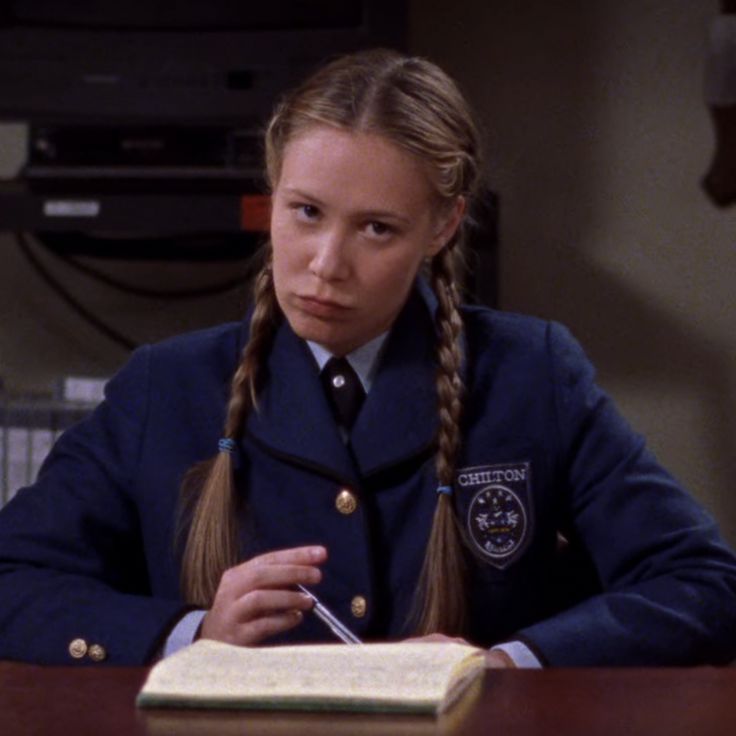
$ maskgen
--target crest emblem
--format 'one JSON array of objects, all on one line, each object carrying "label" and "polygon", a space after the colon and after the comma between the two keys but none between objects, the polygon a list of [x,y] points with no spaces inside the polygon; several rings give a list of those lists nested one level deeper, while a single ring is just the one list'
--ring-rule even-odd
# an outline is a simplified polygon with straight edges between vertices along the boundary
[{"label": "crest emblem", "polygon": [[494,566],[503,569],[519,557],[526,547],[531,537],[532,516],[530,505],[530,463],[519,463],[463,469],[458,474],[458,485],[473,492],[466,512],[465,527],[470,546],[477,555]]}]

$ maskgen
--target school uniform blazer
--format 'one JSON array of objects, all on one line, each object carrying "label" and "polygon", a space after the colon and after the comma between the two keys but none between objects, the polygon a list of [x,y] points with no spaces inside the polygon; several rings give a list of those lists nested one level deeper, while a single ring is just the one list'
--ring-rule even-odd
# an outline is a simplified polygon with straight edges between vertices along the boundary
[{"label": "school uniform blazer", "polygon": [[[521,639],[551,665],[616,665],[722,663],[736,656],[736,562],[716,532],[713,521],[658,465],[595,383],[591,366],[569,334],[558,325],[480,308],[465,308],[464,436],[453,500],[469,554],[470,641],[486,646],[507,639]],[[0,514],[0,657],[55,664],[141,664],[154,657],[167,633],[188,607],[180,596],[177,500],[181,481],[188,467],[215,454],[223,423],[229,385],[248,327],[230,324],[139,349],[107,387],[106,399],[89,418],[62,435],[34,486],[20,491]],[[426,298],[415,291],[392,329],[373,385],[346,447],[334,423],[309,348],[284,324],[278,329],[266,369],[259,411],[251,415],[238,450],[236,479],[241,502],[242,557],[277,548],[320,542],[329,550],[323,581],[313,591],[362,638],[399,638],[412,631],[407,623],[436,503],[434,457],[437,420],[433,326]],[[560,573],[559,530],[590,564],[592,588]],[[331,641],[331,635],[314,616],[307,615],[303,623],[278,641]],[[357,504],[336,501],[346,488]]]}]

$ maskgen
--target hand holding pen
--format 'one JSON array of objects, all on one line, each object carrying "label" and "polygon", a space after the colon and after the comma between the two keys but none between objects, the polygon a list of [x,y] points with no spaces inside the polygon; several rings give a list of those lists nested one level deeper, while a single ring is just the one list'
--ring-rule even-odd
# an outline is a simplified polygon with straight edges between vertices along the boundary
[{"label": "hand holding pen", "polygon": [[328,627],[336,637],[345,643],[350,644],[360,644],[363,642],[351,631],[333,614],[309,591],[303,586],[299,584],[297,588],[311,598],[314,602],[314,606],[312,612]]},{"label": "hand holding pen", "polygon": [[293,628],[303,620],[304,612],[316,608],[314,596],[307,591],[298,590],[297,586],[315,585],[321,581],[322,574],[319,568],[327,559],[327,550],[321,546],[310,546],[275,551],[260,555],[227,570],[222,576],[211,607],[203,618],[199,637],[212,639],[243,646],[257,645],[268,638]]}]

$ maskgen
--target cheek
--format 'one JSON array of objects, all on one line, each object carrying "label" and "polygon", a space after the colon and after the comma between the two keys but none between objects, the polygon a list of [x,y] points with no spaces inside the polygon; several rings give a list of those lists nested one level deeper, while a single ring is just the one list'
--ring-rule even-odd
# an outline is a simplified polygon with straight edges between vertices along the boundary
[{"label": "cheek", "polygon": [[295,279],[295,273],[296,269],[290,264],[285,251],[274,249],[272,259],[272,267],[274,291],[278,302],[282,310],[286,313],[288,312],[288,294],[296,288]]},{"label": "cheek", "polygon": [[277,221],[273,221],[270,235],[272,251],[274,274],[277,278],[277,273],[282,277],[287,275],[289,271],[298,260],[300,250],[298,241],[294,234],[293,229]]},{"label": "cheek", "polygon": [[394,280],[412,282],[416,276],[425,258],[428,254],[428,250],[423,244],[423,240],[418,243],[413,242],[393,259],[393,263],[387,264],[387,268]]},{"label": "cheek", "polygon": [[289,279],[289,274],[291,269],[289,263],[289,249],[285,244],[289,242],[284,232],[276,223],[272,223],[271,234],[272,267],[273,275],[274,287],[277,299],[283,310],[284,306],[283,296],[286,292]]},{"label": "cheek", "polygon": [[370,273],[371,289],[376,298],[382,301],[386,307],[392,308],[403,302],[417,275],[422,259],[416,255],[417,254],[403,254],[399,257],[382,259],[378,264],[374,263],[372,269],[364,271]]}]

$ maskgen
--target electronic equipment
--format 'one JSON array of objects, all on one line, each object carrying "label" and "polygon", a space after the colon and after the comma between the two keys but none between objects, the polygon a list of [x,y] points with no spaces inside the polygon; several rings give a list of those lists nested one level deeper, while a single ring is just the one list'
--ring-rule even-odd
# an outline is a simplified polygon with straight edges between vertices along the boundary
[{"label": "electronic equipment", "polygon": [[241,0],[140,0],[85,2],[62,0],[8,0],[0,5],[0,121],[27,126],[27,148],[19,175],[0,183],[0,229],[91,232],[236,230],[259,219],[251,206],[263,209],[262,199],[242,199],[261,192],[261,130],[279,94],[331,56],[370,46],[404,47],[406,38],[406,2],[402,0],[269,0],[260,3]]}]

